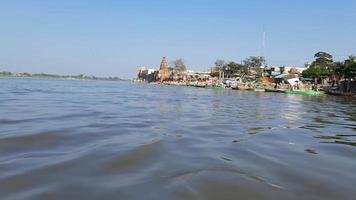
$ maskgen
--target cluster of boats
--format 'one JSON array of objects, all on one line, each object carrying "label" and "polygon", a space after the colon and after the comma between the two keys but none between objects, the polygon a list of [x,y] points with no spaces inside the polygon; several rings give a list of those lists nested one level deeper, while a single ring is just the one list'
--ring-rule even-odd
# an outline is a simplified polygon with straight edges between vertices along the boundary
[{"label": "cluster of boats", "polygon": [[323,89],[317,88],[312,89],[312,88],[306,86],[300,88],[286,87],[282,85],[282,87],[273,87],[273,85],[263,84],[249,84],[229,85],[212,83],[200,82],[187,83],[177,82],[167,82],[163,84],[181,86],[187,86],[199,88],[204,88],[208,89],[221,90],[228,89],[246,91],[262,92],[273,93],[281,93],[294,95],[317,96],[323,95],[324,93],[327,94],[341,96],[354,96],[354,94],[352,93],[344,93],[340,92],[336,89],[331,88],[326,90],[321,91],[319,91]]},{"label": "cluster of boats", "polygon": [[[319,91],[309,90],[298,90],[280,89],[273,89],[255,88],[242,88],[244,89],[237,87],[231,87],[231,89],[235,90],[252,91],[259,92],[278,93],[293,94],[300,95],[315,96],[319,96],[323,94],[323,93]],[[197,85],[192,86],[194,87],[212,89],[218,89],[218,90],[222,89],[226,89],[226,87],[222,85],[223,86],[215,86]]]},{"label": "cluster of boats", "polygon": [[307,87],[299,88],[295,88],[282,85],[279,89],[279,87],[273,87],[273,84],[267,85],[269,84],[241,84],[230,87],[234,90],[242,90],[249,91],[262,92],[275,93],[294,94],[312,96],[318,96],[323,94],[322,92],[313,90]]},{"label": "cluster of boats", "polygon": [[314,96],[318,96],[322,95],[322,92],[318,91],[308,90],[292,90],[276,89],[265,89],[265,92],[283,93],[288,94],[296,94],[301,95]]}]

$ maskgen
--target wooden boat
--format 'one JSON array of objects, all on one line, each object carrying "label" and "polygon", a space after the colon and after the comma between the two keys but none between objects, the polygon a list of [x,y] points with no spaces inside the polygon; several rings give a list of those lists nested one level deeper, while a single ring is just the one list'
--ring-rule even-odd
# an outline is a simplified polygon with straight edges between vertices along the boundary
[{"label": "wooden boat", "polygon": [[235,86],[237,87],[232,87],[233,90],[250,91],[253,91],[254,89],[250,87],[242,86]]},{"label": "wooden boat", "polygon": [[356,95],[352,93],[343,92],[338,90],[337,90],[329,90],[325,92],[327,94],[337,96],[342,96],[351,97]]},{"label": "wooden boat", "polygon": [[265,89],[263,89],[255,88],[254,91],[257,92],[265,92]]},{"label": "wooden boat", "polygon": [[225,86],[207,86],[206,88],[208,89],[221,90],[225,89]]},{"label": "wooden boat", "polygon": [[201,88],[206,88],[206,86],[204,85],[195,85],[192,87]]},{"label": "wooden boat", "polygon": [[265,92],[276,93],[286,93],[286,90],[282,89],[265,89]]},{"label": "wooden boat", "polygon": [[288,90],[284,93],[289,94],[296,94],[300,95],[313,96],[320,96],[322,93],[318,91],[311,91],[295,90]]}]

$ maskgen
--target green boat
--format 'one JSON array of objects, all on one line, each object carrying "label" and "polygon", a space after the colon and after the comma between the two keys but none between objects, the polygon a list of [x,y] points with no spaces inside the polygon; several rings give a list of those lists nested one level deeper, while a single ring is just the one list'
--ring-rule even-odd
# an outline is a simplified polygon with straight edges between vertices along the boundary
[{"label": "green boat", "polygon": [[300,95],[313,96],[320,96],[322,93],[318,91],[305,91],[297,90],[291,91],[293,90],[289,90],[285,92],[287,93],[285,94],[296,94]]},{"label": "green boat", "polygon": [[209,89],[220,90],[222,90],[226,88],[223,86],[208,86],[205,88]]}]

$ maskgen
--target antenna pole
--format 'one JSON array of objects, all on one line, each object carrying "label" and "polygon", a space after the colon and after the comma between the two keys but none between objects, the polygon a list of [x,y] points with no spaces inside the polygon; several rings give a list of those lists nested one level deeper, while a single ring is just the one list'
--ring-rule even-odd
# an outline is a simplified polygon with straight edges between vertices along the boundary
[{"label": "antenna pole", "polygon": [[[266,60],[265,54],[266,44],[266,33],[264,25],[263,27],[262,42],[262,57]],[[265,63],[264,63],[265,65],[267,64]]]}]

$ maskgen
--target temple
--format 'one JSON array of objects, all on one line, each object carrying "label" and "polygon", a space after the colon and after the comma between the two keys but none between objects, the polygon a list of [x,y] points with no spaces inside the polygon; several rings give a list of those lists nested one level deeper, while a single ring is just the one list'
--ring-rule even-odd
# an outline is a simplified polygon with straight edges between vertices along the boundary
[{"label": "temple", "polygon": [[167,57],[163,57],[160,67],[158,77],[159,81],[163,82],[164,81],[168,80],[170,76],[170,74],[168,62],[166,58]]}]

